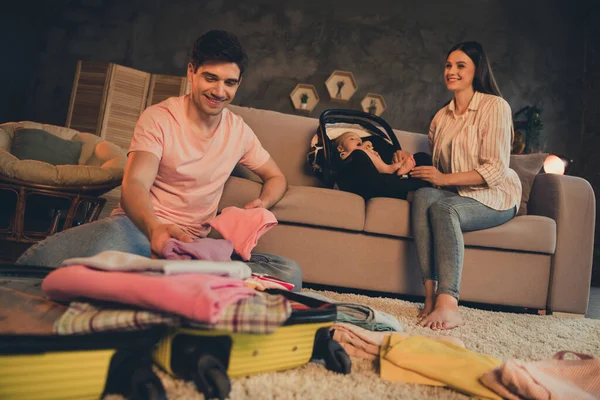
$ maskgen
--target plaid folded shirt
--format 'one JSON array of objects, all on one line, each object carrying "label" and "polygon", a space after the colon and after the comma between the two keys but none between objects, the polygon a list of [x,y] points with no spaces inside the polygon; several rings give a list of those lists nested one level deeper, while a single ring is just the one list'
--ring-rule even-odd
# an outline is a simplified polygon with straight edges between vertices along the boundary
[{"label": "plaid folded shirt", "polygon": [[113,331],[123,331],[142,330],[157,325],[166,325],[176,327],[189,327],[202,329],[219,330],[235,333],[262,334],[272,333],[290,317],[292,309],[289,301],[282,296],[258,292],[255,296],[240,300],[224,309],[216,323],[210,324],[186,319],[173,314],[130,308],[120,305],[101,303],[71,302],[69,308],[54,324],[54,333],[61,335],[66,335]]}]

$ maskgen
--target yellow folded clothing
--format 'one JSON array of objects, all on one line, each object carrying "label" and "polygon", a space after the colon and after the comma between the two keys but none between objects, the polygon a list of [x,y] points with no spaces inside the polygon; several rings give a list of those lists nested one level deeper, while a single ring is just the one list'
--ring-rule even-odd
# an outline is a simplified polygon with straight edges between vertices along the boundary
[{"label": "yellow folded clothing", "polygon": [[388,351],[406,338],[399,334],[392,334],[385,338],[382,344],[380,354],[380,374],[381,378],[389,381],[420,384],[434,386],[446,386],[444,383],[428,378],[416,372],[396,366],[393,362],[386,359]]},{"label": "yellow folded clothing", "polygon": [[447,342],[419,336],[407,337],[397,334],[392,334],[382,345],[380,354],[381,366],[381,377],[386,380],[429,385],[434,386],[447,386],[463,393],[478,397],[493,399],[502,399],[498,395],[480,383],[479,378],[484,374],[498,367],[502,362],[488,355],[477,353]]}]

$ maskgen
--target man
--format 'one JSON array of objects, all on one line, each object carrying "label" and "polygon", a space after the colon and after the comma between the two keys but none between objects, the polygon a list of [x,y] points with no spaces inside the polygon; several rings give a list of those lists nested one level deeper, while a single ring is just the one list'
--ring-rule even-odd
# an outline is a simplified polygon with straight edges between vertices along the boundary
[{"label": "man", "polygon": [[[122,187],[120,207],[108,218],[61,232],[31,247],[17,260],[17,264],[59,267],[65,258],[92,256],[104,250],[118,250],[145,256],[161,254],[164,245],[171,237],[188,243],[198,237],[205,237],[211,229],[204,224],[215,216],[225,182],[238,162],[255,172],[264,181],[260,196],[247,204],[244,208],[270,208],[282,198],[287,189],[287,181],[278,166],[262,146],[253,132],[241,119],[225,107],[234,99],[248,63],[247,55],[235,35],[224,31],[209,31],[196,40],[187,72],[188,79],[191,83],[191,94],[179,97],[173,97],[144,111],[136,126],[129,150]],[[297,290],[301,289],[301,270],[293,261],[272,255],[253,253],[248,265],[255,272],[266,273],[295,284]]]}]

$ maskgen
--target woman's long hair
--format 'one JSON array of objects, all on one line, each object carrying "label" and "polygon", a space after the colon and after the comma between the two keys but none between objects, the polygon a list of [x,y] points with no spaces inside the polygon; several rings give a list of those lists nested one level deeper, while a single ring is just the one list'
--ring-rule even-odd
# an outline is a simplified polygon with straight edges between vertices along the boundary
[{"label": "woman's long hair", "polygon": [[459,50],[463,52],[474,62],[475,68],[475,75],[473,81],[473,87],[475,91],[477,91],[502,97],[502,96],[495,79],[487,56],[481,44],[475,41],[469,41],[460,43],[452,47],[448,52],[447,57],[454,51]]}]

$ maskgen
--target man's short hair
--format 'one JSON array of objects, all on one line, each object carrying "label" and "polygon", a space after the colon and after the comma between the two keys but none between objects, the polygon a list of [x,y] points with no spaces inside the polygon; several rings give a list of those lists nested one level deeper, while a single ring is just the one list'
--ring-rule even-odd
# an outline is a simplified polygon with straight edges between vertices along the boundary
[{"label": "man's short hair", "polygon": [[192,49],[191,62],[194,68],[194,73],[202,65],[208,62],[232,62],[238,65],[241,77],[248,65],[248,57],[239,40],[233,33],[221,30],[211,30],[199,37],[195,42]]}]

